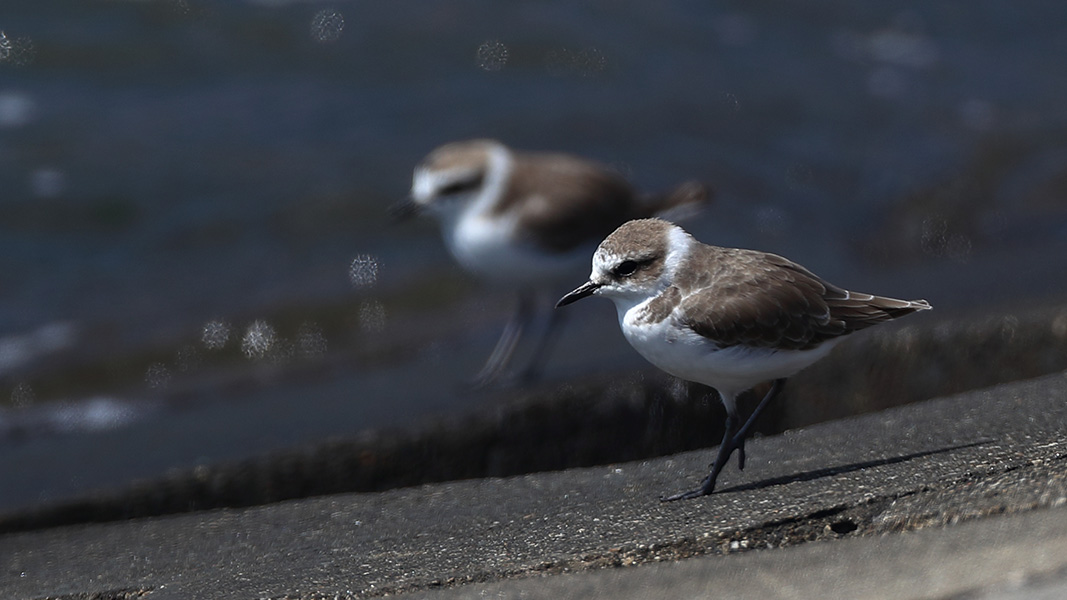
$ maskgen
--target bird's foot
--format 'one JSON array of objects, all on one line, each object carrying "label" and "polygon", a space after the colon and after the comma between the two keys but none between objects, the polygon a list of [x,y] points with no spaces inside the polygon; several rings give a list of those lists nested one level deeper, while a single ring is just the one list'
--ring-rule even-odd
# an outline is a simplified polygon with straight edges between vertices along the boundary
[{"label": "bird's foot", "polygon": [[466,382],[466,387],[473,391],[486,390],[509,390],[523,388],[537,383],[540,379],[540,373],[525,370],[519,371],[507,369],[500,369],[493,371],[485,371],[481,372]]},{"label": "bird's foot", "polygon": [[709,494],[700,489],[697,489],[669,496],[661,496],[660,501],[665,503],[668,502],[672,502],[682,500],[686,500],[700,497]]},{"label": "bird's foot", "polygon": [[672,502],[680,500],[686,500],[696,498],[703,496],[709,495],[714,491],[716,478],[710,475],[702,482],[700,487],[696,489],[669,496],[661,496],[661,502]]}]

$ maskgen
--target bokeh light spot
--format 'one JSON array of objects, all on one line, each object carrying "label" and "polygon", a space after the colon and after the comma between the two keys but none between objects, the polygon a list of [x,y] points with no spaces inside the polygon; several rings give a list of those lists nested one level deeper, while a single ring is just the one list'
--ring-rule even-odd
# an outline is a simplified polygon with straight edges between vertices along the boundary
[{"label": "bokeh light spot", "polygon": [[66,189],[66,176],[64,172],[56,168],[47,167],[40,168],[32,172],[30,178],[30,187],[33,194],[39,198],[56,198],[62,196]]},{"label": "bokeh light spot", "polygon": [[553,76],[569,76],[590,77],[599,74],[605,70],[607,65],[607,57],[599,50],[593,47],[576,51],[563,47],[549,52],[546,57],[546,67],[549,74]]},{"label": "bokeh light spot", "polygon": [[359,309],[359,321],[361,329],[365,332],[372,333],[379,333],[385,329],[386,321],[386,310],[383,304],[378,301],[371,300],[363,302]]},{"label": "bokeh light spot", "polygon": [[36,399],[34,392],[28,383],[24,382],[19,382],[14,387],[11,394],[11,398],[12,404],[16,407],[23,407],[28,406],[34,403]]},{"label": "bokeh light spot", "polygon": [[349,269],[349,278],[353,286],[358,288],[374,286],[377,282],[379,270],[379,264],[377,258],[368,254],[362,254],[355,257],[350,264]]},{"label": "bokeh light spot", "polygon": [[317,12],[314,16],[311,23],[311,34],[314,39],[321,43],[330,43],[338,40],[344,28],[344,19],[341,13],[332,9],[324,9]]},{"label": "bokeh light spot", "polygon": [[28,124],[31,120],[33,116],[35,106],[31,98],[25,94],[13,92],[2,92],[0,95],[0,127],[5,128],[14,128]]},{"label": "bokeh light spot", "polygon": [[777,207],[771,206],[765,206],[758,209],[755,214],[756,221],[759,232],[764,235],[771,236],[781,236],[789,229],[789,221],[788,217],[784,211]]},{"label": "bokeh light spot", "polygon": [[30,39],[25,37],[13,38],[8,37],[3,31],[0,31],[0,64],[8,64],[19,67],[25,66],[31,63],[35,57],[36,53],[36,48]]},{"label": "bokeh light spot", "polygon": [[722,95],[722,102],[726,109],[733,112],[740,112],[741,108],[741,103],[738,97],[734,93],[728,92],[724,92]]},{"label": "bokeh light spot", "polygon": [[168,368],[163,363],[153,363],[146,369],[145,380],[149,386],[154,389],[160,389],[164,388],[168,385],[171,378],[171,374]]},{"label": "bokeh light spot", "polygon": [[212,320],[205,324],[202,331],[201,340],[205,347],[212,350],[218,350],[225,346],[229,338],[231,328],[226,322],[219,320]]},{"label": "bokeh light spot", "polygon": [[200,366],[201,360],[200,352],[196,346],[190,345],[184,345],[177,350],[175,364],[178,370],[182,372],[188,372],[194,370]]},{"label": "bokeh light spot", "polygon": [[242,340],[242,350],[247,357],[255,359],[266,357],[277,341],[277,336],[275,330],[266,322],[262,320],[257,320],[248,327]]},{"label": "bokeh light spot", "polygon": [[327,340],[321,328],[316,323],[306,322],[300,326],[297,335],[297,345],[300,355],[305,358],[315,358],[326,354],[328,347]]},{"label": "bokeh light spot", "polygon": [[482,44],[478,49],[476,53],[476,57],[478,65],[482,70],[493,72],[502,70],[507,63],[509,54],[508,49],[503,43],[497,40],[489,40]]}]

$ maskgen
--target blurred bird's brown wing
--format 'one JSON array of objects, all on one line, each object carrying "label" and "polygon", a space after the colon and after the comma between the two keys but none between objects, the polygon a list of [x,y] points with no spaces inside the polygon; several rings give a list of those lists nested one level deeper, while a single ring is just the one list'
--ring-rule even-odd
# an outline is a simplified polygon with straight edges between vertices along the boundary
[{"label": "blurred bird's brown wing", "polygon": [[514,206],[503,204],[497,208],[501,211],[515,210],[523,224],[531,233],[529,241],[545,251],[563,253],[583,245],[595,245],[631,217],[635,200],[634,191],[626,180],[606,166],[570,156],[553,154],[529,154],[526,161],[516,164],[506,194],[516,202]]}]

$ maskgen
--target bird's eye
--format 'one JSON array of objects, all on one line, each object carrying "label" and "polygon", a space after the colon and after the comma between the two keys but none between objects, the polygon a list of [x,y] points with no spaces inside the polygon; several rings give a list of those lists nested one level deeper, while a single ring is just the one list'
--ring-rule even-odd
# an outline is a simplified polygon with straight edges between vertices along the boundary
[{"label": "bird's eye", "polygon": [[626,260],[615,267],[614,272],[617,276],[626,277],[631,276],[637,269],[639,265],[636,261]]}]

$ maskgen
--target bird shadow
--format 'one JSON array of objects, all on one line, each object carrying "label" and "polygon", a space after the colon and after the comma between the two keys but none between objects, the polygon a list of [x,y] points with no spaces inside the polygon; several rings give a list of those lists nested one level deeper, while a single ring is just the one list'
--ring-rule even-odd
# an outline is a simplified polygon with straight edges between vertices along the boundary
[{"label": "bird shadow", "polygon": [[864,469],[901,463],[920,458],[988,444],[995,440],[989,439],[982,439],[974,442],[918,452],[892,457],[812,470],[800,473],[770,478],[755,482],[726,487],[716,491],[716,493],[726,493],[747,491],[798,482],[809,481],[821,478],[859,471]]}]

